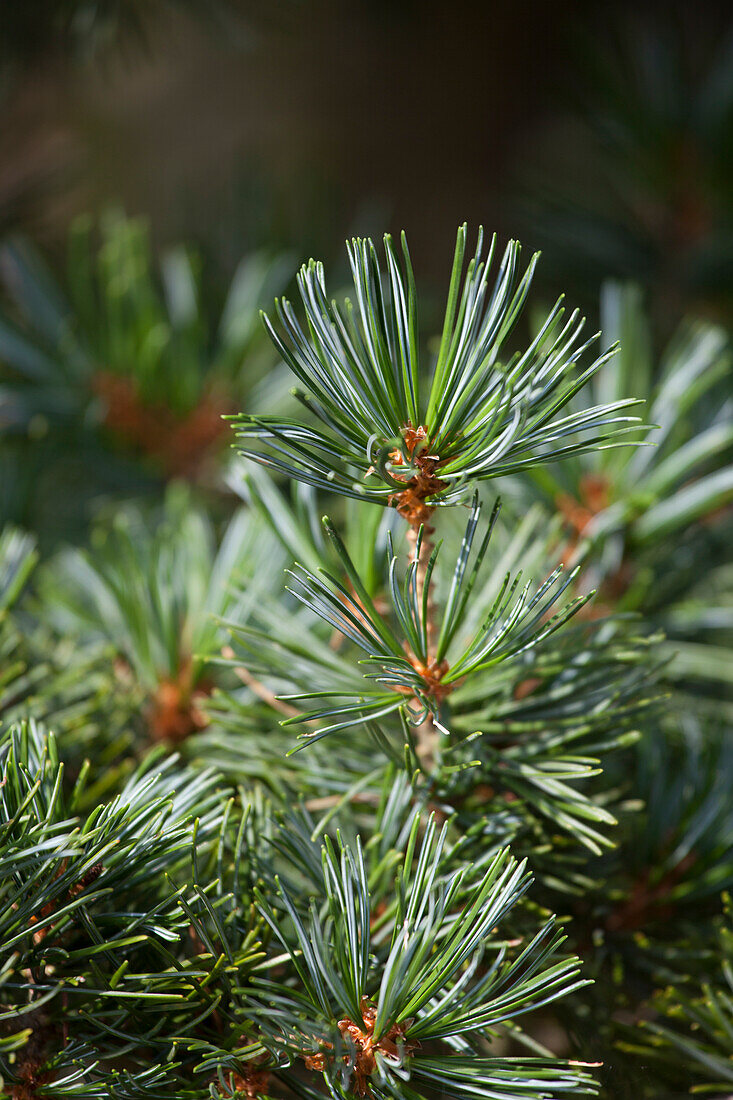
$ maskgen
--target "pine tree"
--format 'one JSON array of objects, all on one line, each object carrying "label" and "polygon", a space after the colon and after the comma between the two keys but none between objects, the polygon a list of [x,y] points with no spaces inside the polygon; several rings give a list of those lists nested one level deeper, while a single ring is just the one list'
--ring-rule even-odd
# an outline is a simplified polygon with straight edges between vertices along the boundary
[{"label": "pine tree", "polygon": [[[729,436],[702,406],[694,431],[671,409],[670,451],[651,452],[628,350],[613,378],[615,347],[583,336],[583,320],[559,303],[538,323],[523,318],[537,257],[522,271],[515,241],[499,259],[481,238],[467,263],[465,226],[458,235],[442,333],[429,356],[407,244],[386,238],[383,264],[370,240],[349,243],[354,301],[330,301],[322,265],[310,261],[297,276],[305,322],[285,299],[265,326],[298,381],[302,419],[247,413],[233,418],[240,458],[228,479],[244,502],[222,534],[189,490],[173,485],[160,509],[131,506],[95,527],[90,551],[68,550],[44,563],[24,598],[33,563],[30,543],[9,529],[0,545],[3,653],[26,644],[22,661],[6,664],[0,787],[0,1072],[11,1100],[59,1097],[432,1098],[682,1095],[700,1081],[728,1090],[729,998],[718,943],[728,945],[720,894],[733,886],[730,756],[724,730],[689,706],[671,715],[663,681],[672,679],[651,584],[631,606],[593,599],[589,577],[605,585],[619,544],[637,562],[636,528],[699,477],[688,522],[719,504],[715,482]],[[571,529],[568,506],[551,518],[543,508],[598,468],[618,474],[602,537]],[[668,370],[702,398],[720,380],[725,357],[719,338],[695,332]],[[632,463],[644,461],[655,491],[633,508]]]}]

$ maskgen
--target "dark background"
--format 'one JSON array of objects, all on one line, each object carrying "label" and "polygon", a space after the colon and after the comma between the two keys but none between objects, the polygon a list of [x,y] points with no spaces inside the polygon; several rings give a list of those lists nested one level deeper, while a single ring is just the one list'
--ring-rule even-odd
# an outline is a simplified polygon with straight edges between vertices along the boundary
[{"label": "dark background", "polygon": [[592,72],[597,56],[611,58],[619,36],[635,41],[680,43],[689,75],[719,49],[730,24],[727,5],[516,1],[439,3],[435,0],[275,0],[270,3],[36,2],[4,9],[0,217],[4,231],[22,228],[50,248],[60,245],[72,214],[119,202],[128,213],[147,215],[158,244],[192,239],[209,251],[227,272],[247,249],[266,243],[291,247],[297,255],[339,256],[345,235],[406,228],[421,277],[440,286],[457,224],[465,220],[539,245],[546,186],[602,195],[609,182],[602,152],[583,130],[583,116],[599,92]]}]

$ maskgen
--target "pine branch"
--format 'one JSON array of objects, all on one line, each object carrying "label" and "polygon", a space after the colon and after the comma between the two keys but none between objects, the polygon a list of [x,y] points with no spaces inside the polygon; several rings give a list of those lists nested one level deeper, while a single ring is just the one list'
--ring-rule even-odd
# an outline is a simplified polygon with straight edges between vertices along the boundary
[{"label": "pine branch", "polygon": [[[687,594],[696,588],[702,605],[721,600],[709,593],[706,598],[701,580],[708,572],[712,545],[729,537],[729,507],[733,497],[733,433],[726,379],[731,367],[728,335],[717,326],[695,320],[683,321],[657,362],[653,354],[650,323],[638,288],[611,283],[604,285],[601,302],[604,333],[621,340],[615,372],[597,376],[577,399],[577,409],[633,393],[647,404],[652,425],[641,433],[652,445],[635,450],[597,451],[560,465],[550,465],[532,470],[529,475],[549,508],[559,511],[564,521],[566,542],[559,555],[570,565],[581,561],[597,576],[598,601],[609,608],[641,611],[682,645],[670,645],[668,652],[677,654],[666,674],[685,691],[695,681],[698,696],[728,685],[724,659],[716,645],[732,636],[729,623],[722,623],[716,638],[706,638],[709,648],[695,649],[703,634],[679,628]],[[725,603],[728,586],[722,576],[716,585]]]},{"label": "pine branch", "polygon": [[254,980],[259,990],[253,1016],[273,1053],[282,1048],[312,1071],[323,1075],[337,1095],[416,1096],[409,1082],[449,1088],[453,1096],[474,1096],[477,1089],[494,1089],[498,1096],[526,1095],[553,1096],[594,1090],[589,1076],[568,1064],[493,1058],[481,1053],[480,1035],[501,1023],[579,987],[575,960],[554,960],[562,939],[548,924],[511,962],[500,942],[489,945],[489,935],[510,912],[529,885],[528,875],[505,851],[497,855],[482,874],[469,878],[465,869],[443,878],[439,871],[445,855],[446,828],[439,832],[431,819],[420,842],[420,817],[413,816],[404,868],[397,878],[396,912],[391,939],[378,948],[379,965],[373,957],[371,926],[373,916],[365,854],[358,842],[355,849],[325,842],[320,865],[299,847],[289,849],[318,878],[327,903],[322,915],[313,904],[307,916],[281,881],[275,906],[260,895],[260,910],[299,973],[299,995],[270,980]]},{"label": "pine branch", "polygon": [[159,1066],[143,1070],[134,1088],[129,1074],[113,1066],[108,1076],[95,1070],[101,1056],[118,1060],[156,1036],[161,1006],[182,996],[151,981],[150,967],[168,968],[169,945],[180,939],[186,927],[180,904],[188,887],[175,889],[167,879],[189,861],[192,844],[215,834],[221,820],[220,800],[212,773],[176,772],[174,757],[156,774],[143,765],[113,801],[81,818],[74,812],[84,783],[82,776],[68,798],[54,738],[32,723],[12,728],[4,740],[0,786],[0,934],[3,980],[0,992],[0,1026],[4,1036],[2,1075],[19,1096],[63,1089],[70,1095],[103,1095],[103,1090],[118,1082],[121,1095],[133,1095],[166,1075]]},{"label": "pine branch", "polygon": [[[245,621],[257,598],[257,587],[272,583],[267,568],[278,565],[278,547],[261,522],[241,511],[232,518],[222,539],[218,541],[211,520],[201,508],[195,508],[189,492],[179,484],[168,489],[161,516],[149,516],[132,507],[118,513],[114,525],[97,527],[93,554],[75,550],[62,553],[44,572],[41,584],[44,612],[61,633],[78,638],[87,646],[103,641],[114,648],[120,663],[119,678],[141,694],[146,740],[177,745],[207,725],[205,702],[214,687],[212,658],[218,654],[224,637],[216,618],[230,613]],[[235,595],[234,581],[243,571],[253,575],[247,590]]]},{"label": "pine branch", "polygon": [[624,400],[562,416],[558,415],[614,352],[602,353],[589,367],[578,369],[578,363],[593,341],[580,342],[583,323],[575,312],[563,325],[563,309],[558,301],[535,339],[522,352],[510,353],[507,346],[527,297],[537,256],[519,278],[519,244],[509,242],[492,289],[488,288],[495,241],[483,259],[483,232],[464,276],[465,225],[459,230],[440,349],[429,386],[419,357],[416,290],[406,242],[402,236],[402,268],[388,235],[385,239],[388,275],[382,276],[372,241],[355,239],[348,247],[355,289],[355,307],[347,299],[343,307],[327,300],[323,266],[312,261],[300,270],[298,284],[309,327],[304,330],[287,299],[276,303],[282,336],[266,316],[264,320],[276,347],[306,391],[296,394],[321,427],[278,418],[243,415],[234,419],[241,454],[323,490],[394,506],[415,526],[428,521],[431,507],[460,499],[464,483],[524,470],[540,462],[619,444],[639,418],[622,415],[637,403]]},{"label": "pine branch", "polygon": [[[377,610],[332,524],[326,520],[326,528],[342,564],[344,580],[324,571],[324,580],[305,570],[294,572],[293,595],[367,654],[365,665],[378,668],[365,674],[367,681],[375,681],[375,688],[346,691],[345,683],[337,689],[332,677],[337,668],[348,668],[331,654],[323,661],[326,677],[331,670],[331,690],[307,691],[282,697],[289,703],[338,697],[341,702],[305,712],[309,721],[336,720],[303,736],[314,741],[362,720],[368,714],[375,719],[400,710],[416,725],[429,713],[442,723],[441,702],[458,682],[516,656],[558,630],[584,601],[576,601],[548,619],[548,611],[570,582],[559,583],[559,570],[531,595],[529,585],[518,591],[519,578],[506,581],[481,627],[469,642],[456,642],[462,617],[490,538],[493,519],[470,566],[471,554],[481,508],[475,501],[441,622],[434,623],[435,651],[430,651],[430,588],[437,550],[426,565],[421,599],[418,593],[422,533],[417,538],[418,557],[409,566],[402,585],[396,575],[397,558],[390,541],[388,551],[389,600],[395,625]],[[234,634],[261,661],[266,639],[259,631],[233,626]],[[275,643],[281,649],[289,649],[293,659],[289,680],[295,679],[299,646],[285,637]],[[309,659],[301,663],[303,684],[311,682],[311,670],[319,651],[305,648]],[[284,671],[288,660],[280,657]],[[358,696],[349,703],[348,693]]]}]

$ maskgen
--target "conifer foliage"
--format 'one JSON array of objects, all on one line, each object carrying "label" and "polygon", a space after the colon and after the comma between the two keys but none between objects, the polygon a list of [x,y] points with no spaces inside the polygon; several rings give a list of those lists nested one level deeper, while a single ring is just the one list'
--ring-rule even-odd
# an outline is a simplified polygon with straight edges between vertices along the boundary
[{"label": "conifer foliage", "polygon": [[[729,812],[721,799],[731,767],[720,718],[684,704],[671,716],[662,681],[674,666],[659,634],[679,606],[655,615],[651,588],[614,590],[615,551],[631,569],[669,529],[664,498],[689,500],[688,524],[727,506],[729,429],[705,403],[722,380],[722,336],[696,329],[677,347],[660,382],[636,390],[633,372],[612,344],[584,336],[583,320],[559,301],[538,323],[525,310],[537,257],[522,271],[519,244],[478,243],[469,260],[465,225],[458,234],[442,332],[433,343],[419,324],[417,290],[406,240],[348,244],[354,300],[329,300],[323,266],[309,261],[297,277],[302,310],[281,298],[265,328],[298,381],[301,419],[249,411],[231,418],[238,451],[227,481],[241,500],[224,530],[193,490],[172,484],[160,508],[131,505],[95,527],[89,549],[58,552],[34,572],[33,542],[11,527],[0,538],[0,1075],[11,1100],[96,1097],[266,1100],[270,1098],[537,1100],[594,1094],[622,1098],[684,1095],[689,1084],[730,1088],[730,935],[719,894],[733,885]],[[614,498],[595,510],[599,519],[573,532],[567,498],[587,489],[589,472],[613,481]],[[639,399],[652,392],[664,438],[655,460]],[[674,416],[674,396],[687,379],[694,424]],[[700,615],[686,622],[691,645],[697,644]]]}]

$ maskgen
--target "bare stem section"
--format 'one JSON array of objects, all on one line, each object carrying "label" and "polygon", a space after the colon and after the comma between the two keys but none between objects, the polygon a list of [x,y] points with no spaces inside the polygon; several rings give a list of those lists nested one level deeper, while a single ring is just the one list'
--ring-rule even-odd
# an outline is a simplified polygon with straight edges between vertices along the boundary
[{"label": "bare stem section", "polygon": [[[424,518],[422,524],[409,526],[407,534],[410,549],[410,562],[417,562],[416,579],[418,602],[422,603],[424,597],[427,568],[434,545],[432,539],[434,528]],[[428,714],[424,721],[415,728],[416,749],[419,761],[426,772],[431,773],[435,766],[439,737],[432,714]],[[434,661],[432,650],[435,633],[434,604],[428,591],[427,604],[427,619],[426,623],[428,644],[428,659],[426,673],[433,667]],[[422,535],[418,551],[418,536],[422,527]]]},{"label": "bare stem section", "polygon": [[[420,543],[419,552],[417,546],[420,527],[411,526],[407,533],[408,544],[410,548],[409,559],[410,563],[417,561],[416,580],[418,602],[422,603],[425,587],[427,568],[434,545],[432,538],[435,529],[426,522],[422,526],[422,538]],[[428,592],[427,617],[428,652],[429,656],[435,631],[434,614],[434,604]]]}]

